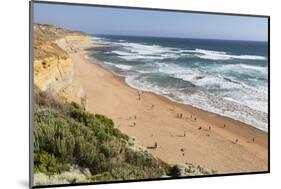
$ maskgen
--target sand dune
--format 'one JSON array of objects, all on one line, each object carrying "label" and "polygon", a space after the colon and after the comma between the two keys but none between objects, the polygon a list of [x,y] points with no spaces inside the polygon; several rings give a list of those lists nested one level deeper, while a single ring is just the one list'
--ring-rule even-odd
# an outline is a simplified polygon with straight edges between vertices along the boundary
[{"label": "sand dune", "polygon": [[[86,102],[87,110],[92,112],[106,115],[114,120],[115,126],[147,147],[149,152],[166,162],[172,164],[183,163],[187,162],[201,165],[215,170],[219,173],[229,173],[246,172],[267,171],[268,167],[268,137],[267,133],[235,120],[204,111],[185,105],[173,102],[164,97],[152,93],[144,92],[140,95],[140,100],[137,90],[130,87],[124,82],[124,78],[116,76],[98,65],[93,63],[85,58],[85,51],[77,51],[70,54],[75,66],[75,76],[85,90],[87,100]],[[155,146],[156,141],[158,147],[155,149],[149,147]]]}]

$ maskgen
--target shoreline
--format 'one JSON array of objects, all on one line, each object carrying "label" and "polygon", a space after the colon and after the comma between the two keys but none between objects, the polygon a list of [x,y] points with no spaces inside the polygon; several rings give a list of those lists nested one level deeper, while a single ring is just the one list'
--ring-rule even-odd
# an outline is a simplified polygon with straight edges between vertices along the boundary
[{"label": "shoreline", "polygon": [[[152,92],[143,92],[139,101],[138,98],[138,90],[131,87],[125,82],[125,78],[114,74],[100,65],[92,61],[85,58],[86,51],[80,49],[77,53],[69,53],[74,62],[75,72],[75,76],[83,87],[86,93],[87,98],[86,107],[88,111],[103,114],[112,118],[116,125],[121,131],[130,136],[134,137],[144,145],[148,147],[152,145],[157,141],[159,147],[155,150],[148,149],[149,152],[166,162],[170,164],[175,164],[187,162],[202,165],[208,168],[214,169],[220,173],[248,172],[264,171],[268,171],[268,133],[252,126],[230,118],[203,110],[187,105],[173,101],[164,96],[159,95]],[[182,118],[177,118],[177,114],[183,114]],[[136,125],[130,125],[135,122]]]},{"label": "shoreline", "polygon": [[[241,126],[240,130],[251,130],[257,134],[255,135],[264,135],[264,134],[268,135],[268,132],[261,130],[261,129],[243,122],[229,117],[212,112],[195,107],[194,106],[178,102],[169,98],[169,97],[155,93],[155,92],[148,91],[144,91],[133,87],[128,84],[125,80],[125,76],[119,75],[108,69],[107,69],[98,63],[95,63],[95,60],[93,60],[89,59],[90,62],[95,65],[102,69],[111,73],[113,77],[121,81],[124,85],[137,91],[140,91],[147,94],[154,95],[166,103],[170,104],[173,106],[179,106],[188,111],[193,111],[195,116],[197,116],[201,118],[208,114],[208,117],[221,117],[224,121],[224,123],[221,123],[222,120],[212,119],[208,119],[210,124],[211,125],[219,127],[223,127],[224,124],[226,124],[228,128],[229,132],[231,129],[231,132],[236,133],[237,129],[233,128],[233,124],[228,124],[232,122],[236,122]],[[269,143],[265,142],[267,143],[260,143],[263,147],[267,147]],[[239,134],[243,136],[243,132],[240,131]],[[247,134],[245,134],[244,137],[247,138]],[[258,142],[260,141],[256,141],[256,143]],[[243,128],[246,127],[247,129]],[[221,126],[216,126],[219,125]]]},{"label": "shoreline", "polygon": [[[162,95],[152,91],[148,91],[142,90],[132,86],[126,82],[126,77],[115,72],[101,65],[102,64],[101,62],[94,59],[90,58],[87,52],[85,54],[86,57],[85,58],[86,60],[91,62],[102,69],[103,69],[110,72],[114,76],[125,84],[125,85],[138,91],[142,91],[143,92],[152,94],[158,96],[159,98],[163,98],[163,100],[168,102],[169,103],[174,103],[178,105],[178,106],[182,106],[186,108],[187,107],[185,106],[190,107],[198,111],[207,112],[208,114],[212,114],[215,116],[225,117],[224,118],[224,119],[228,119],[233,121],[238,122],[242,125],[244,125],[247,127],[251,127],[254,129],[256,129],[261,132],[268,134],[268,130],[262,130],[261,128],[257,127],[254,126],[247,123],[231,117],[229,117],[225,115],[213,112],[199,108],[195,106],[174,100],[173,98],[168,96]],[[100,62],[98,63],[95,62]]]}]

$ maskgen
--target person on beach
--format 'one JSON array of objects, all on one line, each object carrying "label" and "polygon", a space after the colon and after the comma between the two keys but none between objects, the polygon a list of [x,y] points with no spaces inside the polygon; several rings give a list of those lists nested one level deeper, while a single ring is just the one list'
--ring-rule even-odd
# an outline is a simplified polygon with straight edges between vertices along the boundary
[{"label": "person on beach", "polygon": [[155,150],[158,146],[157,142],[155,142],[154,146]]},{"label": "person on beach", "polygon": [[141,93],[142,92],[138,91],[138,99],[140,102],[141,98]]},{"label": "person on beach", "polygon": [[255,138],[253,136],[252,140],[253,144],[255,142]]},{"label": "person on beach", "polygon": [[186,135],[186,131],[184,131],[184,136],[183,134],[184,138]]},{"label": "person on beach", "polygon": [[184,156],[185,155],[184,150],[182,147],[180,150],[182,152],[182,156]]},{"label": "person on beach", "polygon": [[133,126],[135,127],[136,126],[136,122],[133,122]]},{"label": "person on beach", "polygon": [[224,127],[225,129],[226,125],[225,123],[223,127]]}]

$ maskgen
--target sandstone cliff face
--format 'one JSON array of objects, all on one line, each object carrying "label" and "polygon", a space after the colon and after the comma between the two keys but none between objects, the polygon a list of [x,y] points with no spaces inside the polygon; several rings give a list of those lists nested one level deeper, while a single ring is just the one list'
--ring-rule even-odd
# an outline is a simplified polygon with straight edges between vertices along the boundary
[{"label": "sandstone cliff face", "polygon": [[85,97],[84,91],[77,81],[74,80],[74,66],[71,58],[68,53],[75,52],[81,48],[89,47],[91,43],[91,37],[81,32],[74,32],[48,25],[43,25],[35,24],[34,27],[34,84],[42,91],[49,91],[53,96],[57,96],[66,102],[75,102],[84,105]]}]

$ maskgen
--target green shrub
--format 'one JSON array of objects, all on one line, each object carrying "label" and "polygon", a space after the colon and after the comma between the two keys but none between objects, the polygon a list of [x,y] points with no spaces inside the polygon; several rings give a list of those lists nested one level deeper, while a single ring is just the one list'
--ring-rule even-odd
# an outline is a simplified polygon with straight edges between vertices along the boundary
[{"label": "green shrub", "polygon": [[171,165],[170,165],[167,163],[159,159],[159,161],[162,168],[163,166],[164,171],[167,175],[171,175],[172,168]]},{"label": "green shrub", "polygon": [[75,109],[84,110],[84,108],[75,102],[71,102],[70,105],[70,107]]},{"label": "green shrub", "polygon": [[88,166],[93,164],[95,159],[96,159],[97,154],[96,149],[96,147],[90,143],[86,141],[83,137],[77,137],[75,143],[75,152],[74,154],[76,161],[75,163],[83,167],[88,167]]},{"label": "green shrub", "polygon": [[113,180],[112,175],[108,172],[103,172],[105,173],[97,174],[88,178],[90,181],[95,182],[104,181],[108,181]]},{"label": "green shrub", "polygon": [[68,166],[65,164],[63,164],[59,163],[53,154],[52,155],[45,152],[41,153],[35,153],[34,156],[34,162],[35,172],[41,172],[47,175],[51,175],[64,172],[67,171],[69,171],[69,166]]},{"label": "green shrub", "polygon": [[172,167],[169,174],[171,177],[178,177],[182,176],[181,173],[181,169],[176,165]]}]

